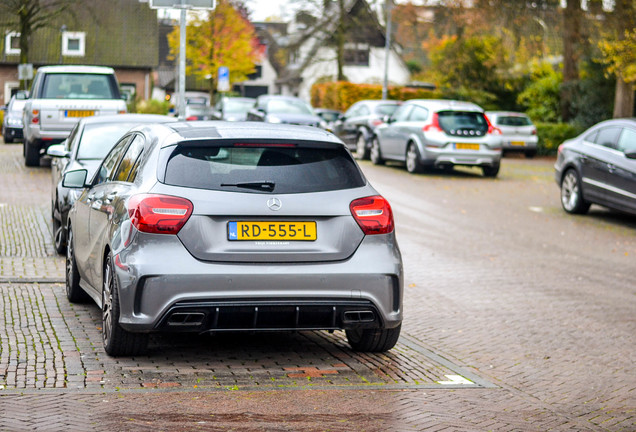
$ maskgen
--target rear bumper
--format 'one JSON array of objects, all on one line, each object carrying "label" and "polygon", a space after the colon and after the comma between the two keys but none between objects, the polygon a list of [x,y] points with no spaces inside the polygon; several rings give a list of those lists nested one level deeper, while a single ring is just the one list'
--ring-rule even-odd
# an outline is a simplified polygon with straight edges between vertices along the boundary
[{"label": "rear bumper", "polygon": [[191,256],[176,237],[166,236],[159,242],[142,241],[143,247],[136,246],[137,242],[119,253],[120,264],[115,270],[120,290],[121,324],[126,330],[138,332],[173,331],[278,330],[369,328],[394,328],[402,322],[403,273],[400,253],[392,234],[366,237],[353,256],[344,261],[316,263],[222,263],[200,261]]},{"label": "rear bumper", "polygon": [[428,160],[423,162],[429,165],[433,165],[436,167],[440,167],[446,165],[473,166],[495,166],[500,164],[501,158],[501,150],[470,152],[464,152],[450,151],[442,149],[440,150],[427,148],[426,154]]}]

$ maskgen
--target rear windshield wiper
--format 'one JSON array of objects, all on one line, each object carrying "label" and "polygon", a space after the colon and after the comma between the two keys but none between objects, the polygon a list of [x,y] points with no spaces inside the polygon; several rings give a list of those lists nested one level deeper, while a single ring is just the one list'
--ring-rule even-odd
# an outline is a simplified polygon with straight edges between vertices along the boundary
[{"label": "rear windshield wiper", "polygon": [[269,192],[273,191],[275,187],[275,183],[271,182],[261,181],[263,182],[247,182],[231,184],[221,184],[220,187],[234,187],[251,189],[256,190],[260,190]]}]

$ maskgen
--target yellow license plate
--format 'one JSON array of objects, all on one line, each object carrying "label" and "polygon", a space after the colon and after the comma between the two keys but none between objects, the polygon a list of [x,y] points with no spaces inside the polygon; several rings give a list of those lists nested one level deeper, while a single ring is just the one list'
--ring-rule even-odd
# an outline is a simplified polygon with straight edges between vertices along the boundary
[{"label": "yellow license plate", "polygon": [[94,115],[96,111],[92,110],[66,110],[65,112],[65,116],[68,117],[89,117]]},{"label": "yellow license plate", "polygon": [[239,240],[272,240],[279,241],[283,240],[298,241],[315,241],[317,238],[316,222],[312,221],[286,222],[238,221],[232,221],[228,223],[228,240],[232,241]]},{"label": "yellow license plate", "polygon": [[479,144],[467,143],[456,143],[455,146],[456,149],[467,150],[479,150],[480,147]]},{"label": "yellow license plate", "polygon": [[511,144],[509,145],[514,146],[525,146],[525,142],[521,141],[513,141],[509,143]]}]

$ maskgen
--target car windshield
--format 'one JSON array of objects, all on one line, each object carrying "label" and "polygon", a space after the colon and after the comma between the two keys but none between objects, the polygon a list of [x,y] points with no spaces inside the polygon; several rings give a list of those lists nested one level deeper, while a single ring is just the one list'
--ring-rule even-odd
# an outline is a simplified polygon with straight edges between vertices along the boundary
[{"label": "car windshield", "polygon": [[224,106],[224,113],[245,113],[254,106],[254,101],[252,100],[230,99],[226,99]]},{"label": "car windshield", "polygon": [[125,123],[121,123],[86,125],[80,138],[77,156],[77,160],[89,160],[87,159],[99,160],[103,159],[120,138],[129,130],[139,123],[134,122],[129,122]]},{"label": "car windshield", "polygon": [[303,193],[346,189],[364,186],[365,182],[355,163],[344,147],[338,146],[323,147],[319,146],[288,144],[251,144],[217,145],[179,145],[173,149],[167,163],[164,183],[171,185],[216,190],[258,193]]},{"label": "car windshield", "polygon": [[442,129],[446,132],[454,131],[462,129],[467,129],[478,130],[485,133],[488,129],[488,125],[483,113],[479,112],[461,111],[442,111],[438,113],[439,123]]},{"label": "car windshield", "polygon": [[267,104],[267,112],[271,114],[304,114],[313,115],[313,111],[309,105],[303,101],[299,100],[289,99],[271,99]]},{"label": "car windshield", "polygon": [[68,73],[55,73],[46,75],[44,83],[41,97],[45,99],[117,99],[118,96],[110,81],[110,75],[100,74]]},{"label": "car windshield", "polygon": [[528,117],[522,116],[498,116],[496,122],[497,125],[502,126],[529,126],[533,124]]},{"label": "car windshield", "polygon": [[394,114],[392,113],[400,106],[397,104],[381,104],[383,105],[378,105],[375,109],[375,113],[380,115],[382,116]]}]

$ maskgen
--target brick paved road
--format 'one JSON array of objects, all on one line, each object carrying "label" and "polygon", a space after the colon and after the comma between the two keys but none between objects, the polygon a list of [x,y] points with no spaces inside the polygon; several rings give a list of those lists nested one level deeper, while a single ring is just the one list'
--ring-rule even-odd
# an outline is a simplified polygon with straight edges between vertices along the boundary
[{"label": "brick paved road", "polygon": [[[371,181],[393,202],[406,269],[406,317],[404,335],[397,348],[384,355],[357,355],[348,350],[340,334],[317,333],[199,337],[155,337],[148,357],[111,360],[101,349],[99,311],[94,305],[69,305],[63,293],[63,260],[53,254],[49,224],[49,170],[23,168],[19,145],[0,145],[0,430],[461,430],[636,430],[636,380],[633,373],[636,294],[633,272],[636,240],[634,219],[593,208],[593,215],[583,218],[566,217],[558,208],[558,189],[552,183],[550,161],[507,160],[499,180],[491,181],[466,171],[450,175],[410,176],[398,168],[362,166]],[[469,384],[439,384],[458,382],[459,376],[470,379]]]}]

